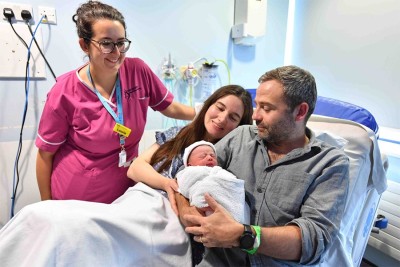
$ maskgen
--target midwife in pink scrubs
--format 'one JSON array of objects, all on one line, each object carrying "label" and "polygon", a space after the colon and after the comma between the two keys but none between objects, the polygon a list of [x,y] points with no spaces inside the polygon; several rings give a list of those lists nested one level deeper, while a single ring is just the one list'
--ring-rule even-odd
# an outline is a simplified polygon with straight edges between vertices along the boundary
[{"label": "midwife in pink scrubs", "polygon": [[39,189],[42,200],[55,199],[72,199],[110,203],[123,194],[134,182],[126,176],[130,162],[138,155],[138,145],[144,131],[148,107],[172,118],[190,120],[195,116],[195,109],[173,101],[173,96],[148,66],[140,58],[126,58],[125,54],[130,47],[131,42],[126,35],[126,27],[123,15],[115,8],[97,1],[88,1],[80,6],[73,18],[76,24],[80,47],[89,58],[88,63],[57,78],[57,82],[49,92],[40,122],[36,142],[38,149],[36,172]]}]

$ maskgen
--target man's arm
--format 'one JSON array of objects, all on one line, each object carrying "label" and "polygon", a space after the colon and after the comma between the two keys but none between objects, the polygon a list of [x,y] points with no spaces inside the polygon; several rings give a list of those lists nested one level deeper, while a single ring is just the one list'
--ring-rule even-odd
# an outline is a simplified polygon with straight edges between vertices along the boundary
[{"label": "man's arm", "polygon": [[274,258],[288,260],[293,260],[297,261],[300,259],[302,247],[301,233],[299,227],[295,225],[287,225],[289,226],[273,227],[265,227],[261,228],[261,239],[260,246],[257,252]]},{"label": "man's arm", "polygon": [[[210,195],[206,194],[205,197],[207,202],[214,211],[212,215],[205,217],[194,215],[185,215],[184,219],[192,224],[193,226],[186,227],[186,232],[191,233],[195,235],[194,241],[201,242],[207,247],[223,247],[227,248],[239,246],[239,239],[243,232],[244,228],[242,224],[234,220],[226,210],[213,199]],[[294,225],[277,227],[265,227],[261,228],[261,240],[258,252],[265,255],[280,259],[289,260],[299,260],[301,255],[302,245],[301,235],[299,226]]]}]

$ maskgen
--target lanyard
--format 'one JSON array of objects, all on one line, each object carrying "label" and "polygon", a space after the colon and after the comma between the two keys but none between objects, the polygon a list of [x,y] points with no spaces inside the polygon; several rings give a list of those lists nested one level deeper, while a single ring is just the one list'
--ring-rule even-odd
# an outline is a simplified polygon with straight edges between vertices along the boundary
[{"label": "lanyard", "polygon": [[[103,105],[116,122],[117,123],[122,125],[124,124],[123,113],[122,104],[121,89],[119,76],[117,76],[116,85],[116,89],[115,87],[116,92],[117,104],[117,110],[118,116],[104,98],[95,87],[95,85],[92,79],[90,72],[90,65],[89,63],[87,70],[87,74],[89,81],[90,81],[97,96]],[[125,143],[125,136],[119,134],[121,147],[123,148]]]}]

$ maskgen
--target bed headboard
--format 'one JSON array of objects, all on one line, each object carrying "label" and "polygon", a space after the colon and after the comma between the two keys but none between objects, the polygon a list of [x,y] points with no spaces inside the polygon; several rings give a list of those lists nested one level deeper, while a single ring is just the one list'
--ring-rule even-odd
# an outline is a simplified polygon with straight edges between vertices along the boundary
[{"label": "bed headboard", "polygon": [[[362,107],[340,100],[322,96],[318,96],[315,109],[313,114],[325,116],[342,119],[350,120],[361,124],[369,128],[378,136],[379,127],[373,115],[366,109]],[[247,89],[251,96],[253,101],[253,107],[255,107],[254,99],[256,95],[256,89]]]},{"label": "bed headboard", "polygon": [[318,96],[314,114],[349,120],[359,123],[371,129],[378,136],[379,127],[373,115],[366,109],[356,105],[350,103],[335,99],[326,97]]}]

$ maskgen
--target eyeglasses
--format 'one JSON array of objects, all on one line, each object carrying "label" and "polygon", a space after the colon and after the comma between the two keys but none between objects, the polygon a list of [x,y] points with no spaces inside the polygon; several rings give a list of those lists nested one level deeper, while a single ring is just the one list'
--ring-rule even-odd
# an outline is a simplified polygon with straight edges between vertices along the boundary
[{"label": "eyeglasses", "polygon": [[121,53],[125,53],[129,50],[131,42],[131,41],[127,39],[121,40],[117,42],[113,42],[109,40],[97,41],[92,39],[86,38],[83,39],[87,40],[92,41],[99,44],[99,47],[102,53],[107,54],[111,53],[114,51],[115,47],[118,47],[118,51]]}]

